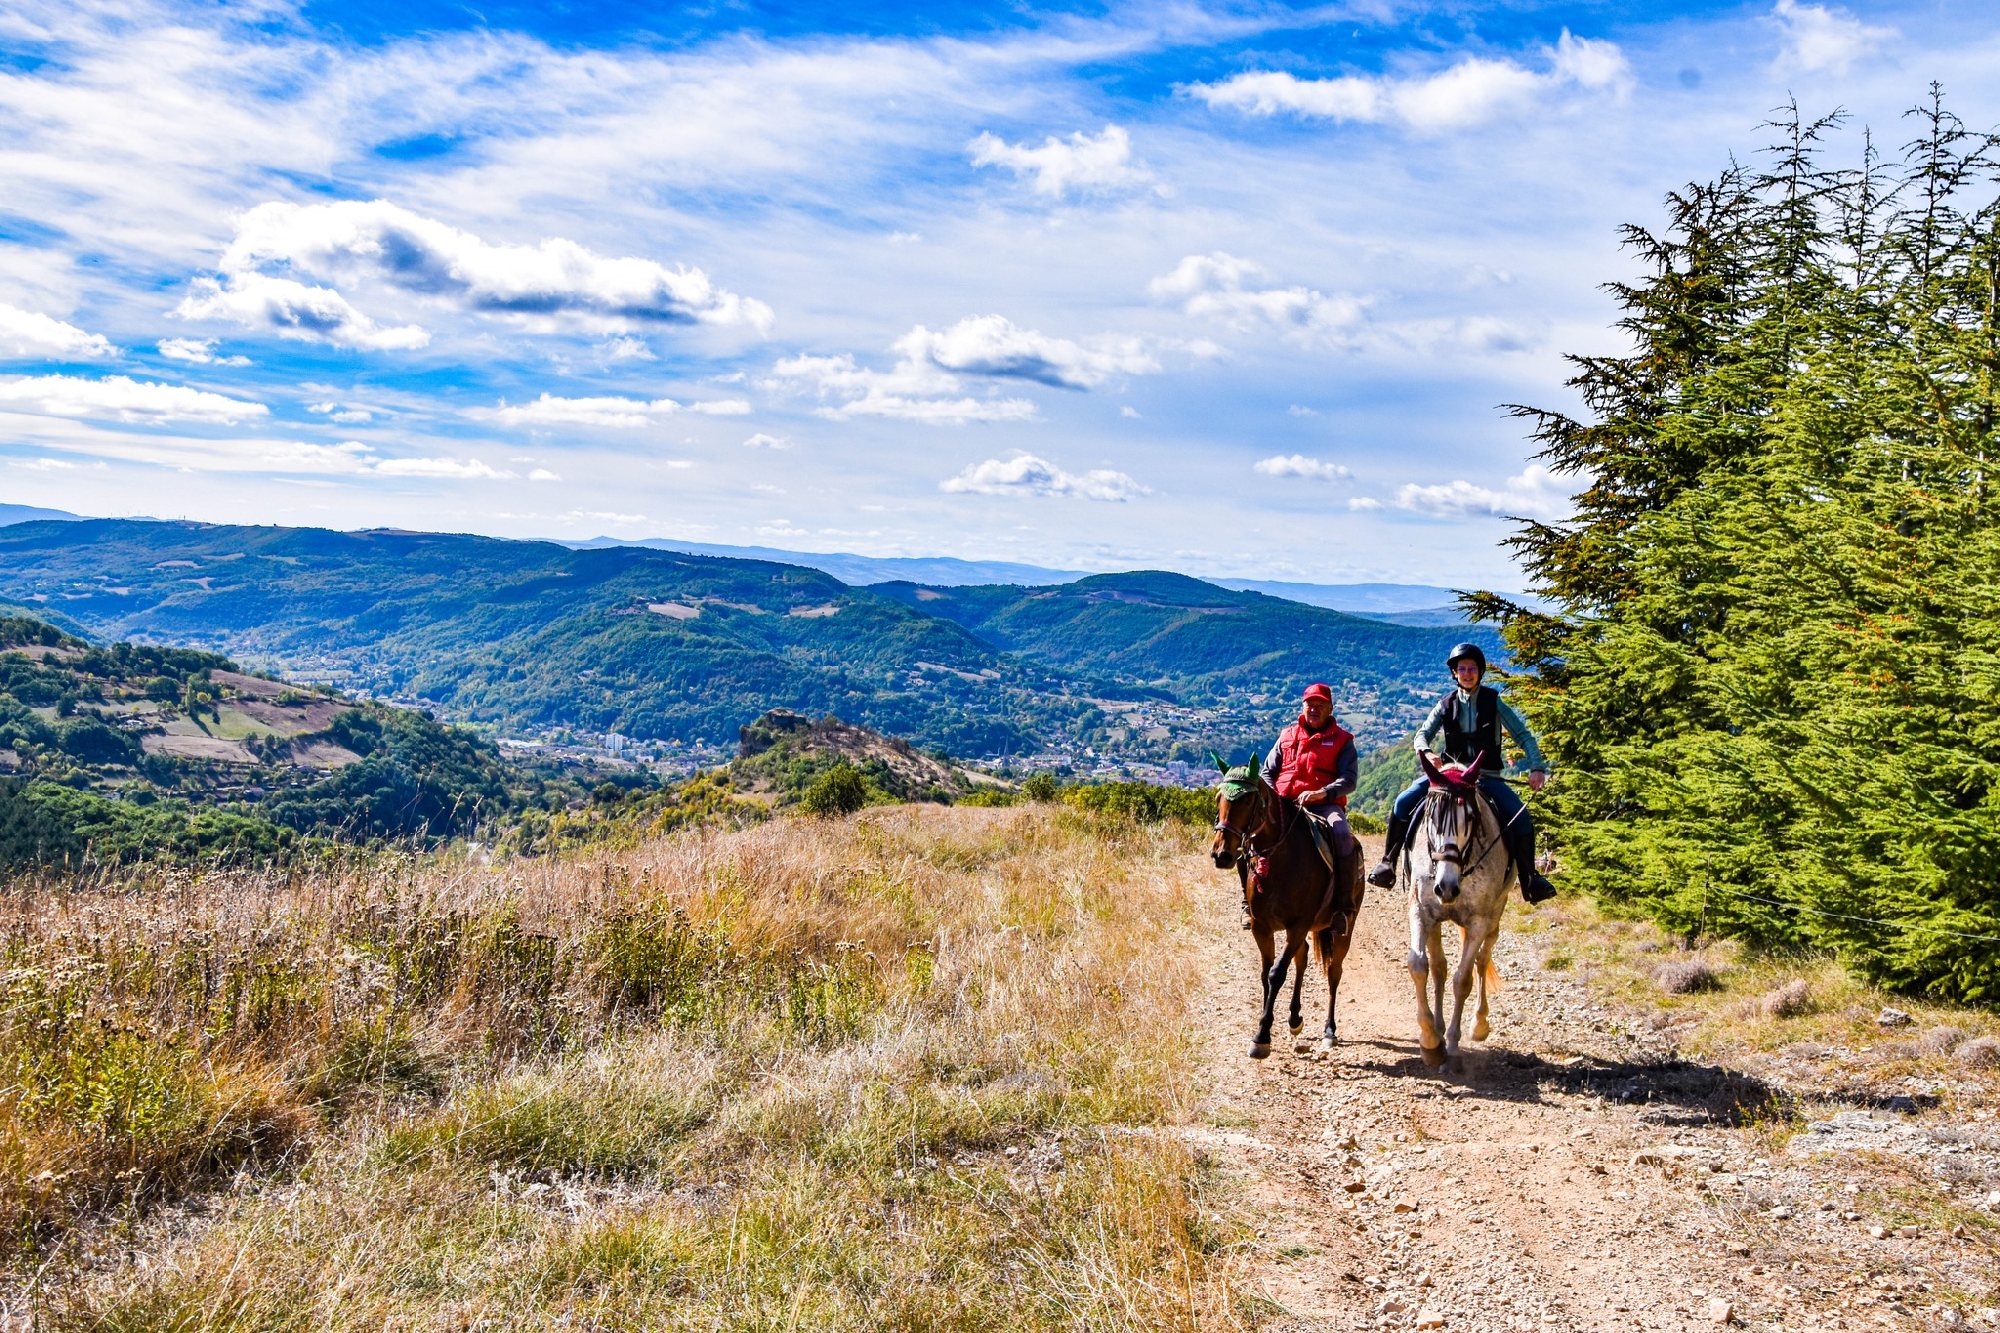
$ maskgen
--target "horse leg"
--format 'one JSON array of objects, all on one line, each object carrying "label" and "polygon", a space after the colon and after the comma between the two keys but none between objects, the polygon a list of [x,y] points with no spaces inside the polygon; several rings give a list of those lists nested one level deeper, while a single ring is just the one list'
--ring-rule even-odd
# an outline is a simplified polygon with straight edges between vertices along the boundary
[{"label": "horse leg", "polygon": [[1430,967],[1427,940],[1431,933],[1423,920],[1417,893],[1412,889],[1409,908],[1410,942],[1407,965],[1415,990],[1422,1056],[1426,1065],[1434,1068],[1443,1063],[1442,1042],[1434,1019],[1426,988],[1426,980]]},{"label": "horse leg", "polygon": [[[1303,1020],[1301,1003],[1303,982],[1310,950],[1304,932],[1299,932],[1300,937],[1296,947],[1296,958],[1288,1019],[1289,1031],[1295,1035],[1302,1030]],[[1292,932],[1287,931],[1288,953],[1292,947]]]},{"label": "horse leg", "polygon": [[1323,1052],[1332,1050],[1337,1041],[1337,1020],[1336,1007],[1345,958],[1351,945],[1353,916],[1349,915],[1349,931],[1338,935],[1330,928],[1322,929],[1318,934],[1317,939],[1328,988],[1328,1007],[1322,1034],[1317,1047]]},{"label": "horse leg", "polygon": [[1485,1042],[1491,1033],[1488,1010],[1489,977],[1493,976],[1491,959],[1492,951],[1498,933],[1497,925],[1489,931],[1479,952],[1478,981],[1478,1002],[1472,1036],[1475,1041]]},{"label": "horse leg", "polygon": [[[1484,945],[1483,921],[1461,926],[1461,952],[1453,977],[1454,1002],[1451,1021],[1447,1033],[1447,1058],[1455,1062],[1461,1038],[1463,1012],[1476,974],[1479,970],[1480,953]],[[1475,927],[1480,932],[1475,936]]]},{"label": "horse leg", "polygon": [[1269,1056],[1276,998],[1282,987],[1290,961],[1289,939],[1287,951],[1274,959],[1276,949],[1272,931],[1260,923],[1254,930],[1261,958],[1262,1006],[1260,1023],[1250,1051],[1251,1058],[1261,1059]]},{"label": "horse leg", "polygon": [[1444,994],[1447,964],[1441,921],[1430,924],[1427,942],[1427,954],[1430,971],[1431,994],[1430,1001],[1435,1027],[1439,1034],[1438,1062],[1442,1064],[1449,1054],[1442,1034],[1445,1018]]}]

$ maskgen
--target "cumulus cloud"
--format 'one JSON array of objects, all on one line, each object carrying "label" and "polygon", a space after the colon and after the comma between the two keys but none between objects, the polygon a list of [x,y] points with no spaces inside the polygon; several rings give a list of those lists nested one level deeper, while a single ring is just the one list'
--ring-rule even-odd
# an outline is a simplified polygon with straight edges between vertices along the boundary
[{"label": "cumulus cloud", "polygon": [[1356,496],[1348,499],[1347,506],[1352,512],[1370,512],[1379,510],[1383,507],[1381,501],[1372,497]]},{"label": "cumulus cloud", "polygon": [[240,355],[216,356],[217,341],[212,339],[170,338],[157,342],[157,349],[160,355],[169,360],[195,364],[207,364],[231,367],[241,367],[250,365],[250,358]]},{"label": "cumulus cloud", "polygon": [[627,335],[621,335],[608,339],[595,347],[600,362],[611,364],[628,361],[650,361],[656,359],[651,349],[643,340]]},{"label": "cumulus cloud", "polygon": [[512,471],[494,468],[480,460],[439,457],[413,457],[376,460],[370,466],[370,471],[383,476],[484,480],[501,480],[514,478]]},{"label": "cumulus cloud", "polygon": [[0,302],[0,356],[12,359],[73,360],[97,359],[115,356],[118,351],[107,339],[46,315]]},{"label": "cumulus cloud", "polygon": [[682,411],[713,415],[743,415],[751,410],[747,401],[732,399],[699,402],[685,405],[671,398],[648,400],[615,396],[566,398],[543,392],[534,402],[512,405],[503,402],[495,409],[474,409],[467,414],[477,419],[493,420],[508,426],[582,426],[629,429],[647,426]]},{"label": "cumulus cloud", "polygon": [[383,327],[353,307],[338,291],[289,279],[247,272],[229,274],[223,279],[197,278],[190,293],[172,312],[180,318],[229,322],[256,329],[268,329],[285,338],[320,342],[361,350],[407,350],[424,347],[431,339],[428,331],[416,325]]},{"label": "cumulus cloud", "polygon": [[326,416],[332,421],[344,424],[357,424],[373,420],[373,413],[365,408],[345,407],[335,402],[323,402],[309,405],[307,411],[313,414]]},{"label": "cumulus cloud", "polygon": [[468,414],[478,418],[494,420],[506,425],[562,425],[625,428],[643,427],[680,410],[680,403],[671,399],[643,400],[612,396],[572,398],[556,397],[544,392],[533,402],[515,405],[501,403],[496,409],[478,409]]},{"label": "cumulus cloud", "polygon": [[1087,345],[1017,327],[1000,315],[965,318],[944,331],[934,332],[920,325],[893,345],[908,360],[928,363],[947,372],[1001,378],[1020,378],[1059,388],[1081,389],[1093,387],[1115,374],[1145,374],[1158,372],[1160,366],[1136,338],[1106,338]]},{"label": "cumulus cloud", "polygon": [[1366,302],[1348,295],[1329,295],[1302,286],[1280,287],[1261,285],[1269,276],[1261,265],[1222,252],[1184,257],[1173,271],[1150,282],[1149,293],[1156,299],[1177,301],[1190,316],[1216,320],[1242,333],[1266,328],[1301,343],[1339,344],[1350,341],[1364,319]]},{"label": "cumulus cloud", "polygon": [[1895,28],[1870,26],[1847,13],[1821,5],[1800,3],[1796,0],[1778,0],[1772,12],[1783,33],[1783,48],[1778,62],[1781,67],[1807,72],[1847,73],[1854,61],[1871,49],[1899,35]]},{"label": "cumulus cloud", "polygon": [[851,354],[824,356],[806,354],[777,361],[770,376],[773,387],[809,390],[826,404],[816,409],[818,415],[837,420],[858,417],[880,417],[934,424],[960,424],[1031,419],[1037,414],[1033,402],[1015,398],[977,398],[959,393],[959,379],[928,362],[907,359],[888,371],[861,368]]},{"label": "cumulus cloud", "polygon": [[1435,518],[1452,518],[1474,516],[1524,517],[1548,520],[1559,519],[1570,512],[1569,489],[1544,466],[1536,464],[1511,477],[1497,489],[1480,486],[1462,479],[1439,485],[1408,484],[1400,488],[1396,502],[1400,508]]},{"label": "cumulus cloud", "polygon": [[120,375],[96,379],[59,375],[0,380],[0,407],[46,416],[106,419],[140,423],[195,421],[227,424],[268,414],[265,405],[178,385],[138,380]]},{"label": "cumulus cloud", "polygon": [[1351,476],[1350,470],[1344,466],[1297,454],[1267,457],[1253,465],[1253,470],[1261,475],[1279,478],[1297,478],[1324,481],[1345,480]]},{"label": "cumulus cloud", "polygon": [[774,450],[786,450],[792,447],[788,439],[760,432],[751,435],[742,442],[744,448],[760,448]]},{"label": "cumulus cloud", "polygon": [[497,244],[380,199],[317,204],[265,203],[242,215],[222,260],[223,291],[230,292],[254,279],[277,281],[270,269],[375,282],[405,293],[478,313],[575,324],[616,334],[640,327],[698,323],[768,330],[773,313],[765,303],[721,289],[701,269],[634,257],[607,257],[565,238],[547,238],[533,245]]},{"label": "cumulus cloud", "polygon": [[1031,178],[1035,192],[1059,198],[1070,193],[1122,188],[1142,184],[1151,178],[1144,168],[1133,162],[1128,131],[1112,123],[1094,136],[1080,130],[1066,137],[1049,136],[1040,147],[1009,143],[990,133],[981,133],[969,146],[973,165],[1005,167],[1020,178]]},{"label": "cumulus cloud", "polygon": [[1266,117],[1282,114],[1344,122],[1397,124],[1419,132],[1438,132],[1478,125],[1521,110],[1563,91],[1579,90],[1623,96],[1633,83],[1629,64],[1615,43],[1575,37],[1565,29],[1554,47],[1545,49],[1542,69],[1532,69],[1514,60],[1470,57],[1434,74],[1408,77],[1351,75],[1325,79],[1301,78],[1284,71],[1250,71],[1218,83],[1190,85],[1186,91],[1211,106]]},{"label": "cumulus cloud", "polygon": [[1007,460],[990,459],[966,468],[963,472],[940,483],[940,489],[946,492],[996,495],[1072,496],[1102,502],[1124,502],[1151,492],[1127,474],[1110,470],[1095,470],[1081,474],[1068,473],[1043,458],[1019,452]]}]

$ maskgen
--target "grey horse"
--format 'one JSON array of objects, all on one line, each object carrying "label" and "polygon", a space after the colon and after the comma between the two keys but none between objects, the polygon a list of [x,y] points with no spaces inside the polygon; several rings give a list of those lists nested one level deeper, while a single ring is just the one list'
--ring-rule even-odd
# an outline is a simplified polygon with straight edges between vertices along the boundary
[{"label": "grey horse", "polygon": [[[1488,991],[1500,985],[1490,957],[1515,877],[1498,820],[1478,789],[1481,756],[1470,767],[1438,766],[1422,753],[1418,756],[1431,785],[1417,826],[1409,840],[1401,877],[1408,891],[1410,942],[1407,964],[1415,987],[1423,1060],[1434,1068],[1456,1061],[1465,1005],[1476,978],[1480,989],[1472,1039],[1483,1042],[1489,1034]],[[1449,1026],[1440,1037],[1447,965],[1441,926],[1447,921],[1459,926],[1462,946],[1453,978],[1454,1004]]]}]

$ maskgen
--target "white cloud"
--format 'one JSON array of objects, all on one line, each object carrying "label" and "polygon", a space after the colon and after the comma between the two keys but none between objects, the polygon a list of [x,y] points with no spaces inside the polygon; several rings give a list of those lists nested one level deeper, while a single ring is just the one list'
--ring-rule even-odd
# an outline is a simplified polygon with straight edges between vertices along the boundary
[{"label": "white cloud", "polygon": [[772,369],[772,384],[779,388],[805,388],[831,403],[816,410],[819,415],[837,420],[859,417],[879,417],[937,424],[1027,420],[1036,416],[1035,404],[1025,399],[950,397],[959,388],[958,379],[929,363],[906,360],[887,372],[859,368],[853,355],[821,356],[806,354],[778,361]]},{"label": "white cloud", "polygon": [[431,339],[428,331],[416,325],[383,327],[356,309],[336,290],[257,273],[230,273],[225,279],[197,278],[190,293],[172,312],[180,318],[231,322],[254,329],[268,329],[285,338],[320,342],[362,350],[407,350],[424,347]]},{"label": "white cloud", "polygon": [[1470,57],[1434,74],[1409,77],[1352,75],[1323,79],[1303,79],[1284,71],[1251,71],[1218,83],[1190,85],[1186,91],[1212,106],[1267,117],[1283,113],[1338,122],[1393,123],[1421,132],[1438,132],[1478,125],[1522,110],[1555,94],[1576,89],[1623,97],[1633,82],[1629,64],[1615,43],[1574,37],[1565,29],[1554,47],[1545,49],[1546,68],[1538,72],[1512,60]]},{"label": "white cloud", "polygon": [[1558,519],[1570,513],[1569,489],[1544,466],[1536,464],[1511,477],[1498,489],[1479,486],[1462,479],[1439,485],[1408,484],[1400,488],[1396,502],[1400,508],[1435,518],[1452,518],[1478,515]]},{"label": "white cloud", "polygon": [[1109,470],[1094,470],[1080,475],[1069,473],[1033,454],[1019,453],[1006,460],[988,459],[939,484],[944,492],[1000,495],[1074,496],[1095,501],[1122,502],[1150,493],[1149,489],[1125,473]]},{"label": "white cloud", "polygon": [[1135,408],[1128,404],[1120,406],[1120,415],[1122,418],[1135,420],[1141,419],[1141,413]]},{"label": "white cloud", "polygon": [[1354,512],[1370,512],[1379,510],[1383,507],[1381,501],[1372,497],[1358,496],[1347,499],[1347,507]]},{"label": "white cloud", "polygon": [[354,424],[365,423],[372,420],[374,414],[367,409],[354,407],[344,407],[334,402],[324,402],[309,405],[307,411],[314,414],[327,416],[331,421],[344,424]]},{"label": "white cloud", "polygon": [[1784,45],[1778,62],[1781,67],[1807,72],[1826,72],[1838,75],[1847,73],[1854,62],[1864,54],[1899,35],[1895,28],[1869,26],[1844,11],[1837,11],[1822,5],[1800,3],[1796,0],[1777,0],[1772,16],[1783,30]]},{"label": "white cloud", "polygon": [[760,432],[747,437],[742,443],[744,448],[761,448],[773,450],[786,450],[792,447],[788,439]]},{"label": "white cloud", "polygon": [[267,415],[266,406],[184,386],[137,380],[121,375],[96,379],[59,375],[14,378],[0,383],[0,406],[47,416],[93,418],[145,423],[187,420],[232,424],[240,420]]},{"label": "white cloud", "polygon": [[53,360],[98,359],[117,355],[117,349],[102,335],[92,334],[49,316],[0,302],[0,357]]},{"label": "white cloud", "polygon": [[601,362],[607,364],[629,361],[650,361],[656,358],[650,347],[642,340],[628,335],[621,335],[609,339],[597,345],[595,349]]},{"label": "white cloud", "polygon": [[380,475],[403,477],[488,480],[502,480],[514,478],[515,473],[495,468],[478,460],[437,457],[413,457],[381,460],[372,463],[369,470]]},{"label": "white cloud", "polygon": [[765,303],[718,288],[701,269],[633,257],[609,257],[564,238],[546,238],[533,245],[498,244],[379,199],[318,204],[264,203],[242,216],[220,266],[232,281],[274,265],[321,275],[353,276],[476,312],[539,321],[563,320],[612,332],[664,325],[698,323],[768,330],[773,313]]},{"label": "white cloud", "polygon": [[512,405],[503,402],[493,409],[472,409],[466,414],[476,419],[491,420],[510,426],[579,426],[630,429],[648,426],[684,410],[709,415],[746,415],[752,408],[743,400],[715,400],[684,405],[671,398],[648,400],[614,396],[566,398],[543,392],[534,402]]},{"label": "white cloud", "polygon": [[494,420],[509,426],[535,425],[544,426],[564,425],[638,429],[680,411],[681,405],[673,399],[643,400],[612,396],[567,398],[553,396],[544,391],[534,402],[515,405],[501,404],[495,409],[475,409],[467,414],[476,418]]},{"label": "white cloud", "polygon": [[1018,328],[999,314],[965,318],[944,331],[933,332],[920,324],[893,345],[909,361],[926,363],[948,372],[989,377],[1026,379],[1053,387],[1079,389],[1096,386],[1114,374],[1145,374],[1158,372],[1160,366],[1137,339],[1101,338],[1091,346]]},{"label": "white cloud", "polygon": [[1347,295],[1329,295],[1302,286],[1284,287],[1252,286],[1251,282],[1269,277],[1261,265],[1219,251],[1210,254],[1185,256],[1173,271],[1150,282],[1149,293],[1156,299],[1179,301],[1189,316],[1216,320],[1240,332],[1269,328],[1294,341],[1334,345],[1350,342],[1363,320],[1367,302]]},{"label": "white cloud", "polygon": [[541,467],[536,467],[527,474],[527,479],[532,482],[553,482],[562,480],[560,475],[551,470]]},{"label": "white cloud", "polygon": [[[22,471],[39,472],[74,471],[80,469],[83,465],[67,460],[44,457],[38,457],[29,459],[9,459],[8,466]],[[105,465],[100,462],[94,465],[101,468]]]},{"label": "white cloud", "polygon": [[1072,192],[1122,188],[1142,184],[1150,179],[1149,173],[1132,161],[1129,133],[1114,123],[1095,136],[1079,131],[1064,138],[1048,137],[1040,147],[1009,143],[990,133],[982,133],[969,145],[974,166],[1001,166],[1010,170],[1018,177],[1032,177],[1035,192],[1059,198]]},{"label": "white cloud", "polygon": [[168,360],[197,364],[208,364],[231,367],[242,367],[251,364],[248,357],[239,355],[215,356],[216,339],[169,338],[157,342],[157,351]]},{"label": "white cloud", "polygon": [[1279,478],[1298,478],[1325,481],[1345,480],[1351,476],[1350,470],[1344,466],[1297,454],[1267,457],[1253,465],[1253,470],[1261,475]]}]

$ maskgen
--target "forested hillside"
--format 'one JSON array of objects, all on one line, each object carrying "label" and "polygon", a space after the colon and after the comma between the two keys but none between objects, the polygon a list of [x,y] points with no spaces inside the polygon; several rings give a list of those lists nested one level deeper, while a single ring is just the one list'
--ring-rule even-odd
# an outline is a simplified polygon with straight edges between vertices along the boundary
[{"label": "forested hillside", "polygon": [[1633,350],[1623,356],[1573,358],[1583,414],[1521,408],[1552,467],[1577,484],[1573,521],[1525,524],[1514,542],[1553,615],[1475,598],[1481,613],[1500,620],[1525,678],[1513,687],[1561,774],[1547,795],[1569,879],[1687,931],[1720,930],[1779,944],[1833,949],[1878,979],[1947,996],[2000,1002],[2000,903],[1991,882],[2000,851],[2000,507],[1993,476],[2000,389],[2000,212],[1993,137],[1967,130],[1935,96],[1908,119],[1909,144],[1890,153],[1827,120],[1776,125],[1777,146],[1753,162],[1670,194],[1664,226],[1626,229],[1641,274],[1611,287]]},{"label": "forested hillside", "polygon": [[1465,630],[1399,627],[1160,573],[1101,576],[1052,589],[1000,586],[942,591],[905,584],[853,589],[814,569],[630,547],[590,549],[449,535],[90,520],[0,527],[0,598],[61,616],[103,638],[145,638],[220,650],[258,665],[368,693],[433,699],[455,718],[510,728],[559,726],[652,739],[723,742],[771,706],[843,719],[960,755],[1101,747],[1132,757],[1198,759],[1210,746],[1235,749],[1265,735],[1307,679],[1341,683],[1343,719],[1369,738],[1406,732],[1441,673],[1443,649]]},{"label": "forested hillside", "polygon": [[364,703],[242,672],[231,660],[206,652],[126,643],[91,645],[36,619],[0,616],[0,866],[165,859],[261,860],[300,846],[302,838],[425,843],[474,831],[529,830],[549,811],[585,799],[586,783],[503,760],[489,742],[411,711]]}]

